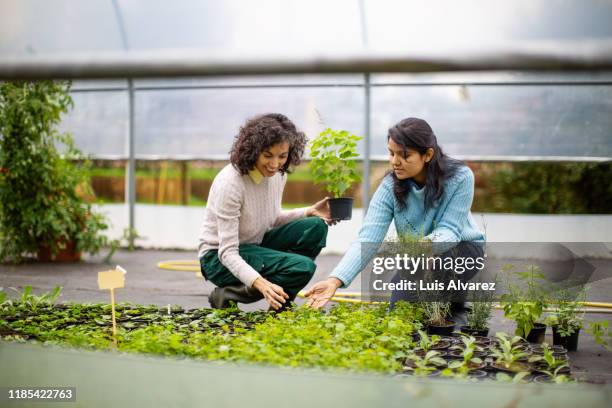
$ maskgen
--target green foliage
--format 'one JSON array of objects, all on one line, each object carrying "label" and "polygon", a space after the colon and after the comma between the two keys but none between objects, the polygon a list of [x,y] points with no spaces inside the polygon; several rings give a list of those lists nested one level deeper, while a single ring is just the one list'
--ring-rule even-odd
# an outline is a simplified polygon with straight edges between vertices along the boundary
[{"label": "green foliage", "polygon": [[528,356],[520,344],[521,338],[517,336],[510,338],[504,333],[496,333],[498,343],[497,347],[492,348],[492,355],[495,359],[496,363],[501,364],[509,368],[520,359]]},{"label": "green foliage", "polygon": [[551,326],[556,328],[557,333],[562,337],[566,337],[571,335],[582,328],[583,324],[584,313],[582,303],[586,298],[586,294],[587,288],[582,288],[577,295],[566,289],[558,289],[555,293],[550,303],[556,303],[557,310],[549,315],[546,319],[546,323]]},{"label": "green foliage", "polygon": [[587,331],[593,336],[596,343],[600,345],[609,350],[612,339],[612,334],[609,329],[609,323],[606,319],[602,321],[594,322],[589,322],[589,326]]},{"label": "green foliage", "polygon": [[418,330],[419,338],[417,345],[419,350],[421,350],[426,353],[430,351],[440,339],[440,336],[436,335],[428,336],[426,332],[422,330]]},{"label": "green foliage", "polygon": [[559,370],[565,368],[569,368],[569,365],[567,363],[567,359],[559,359],[555,357],[551,348],[547,343],[543,343],[542,348],[542,355],[537,355],[529,358],[528,362],[540,362],[545,364],[550,376],[553,376],[553,372],[557,374]]},{"label": "green foliage", "polygon": [[414,368],[411,368],[415,375],[422,376],[426,376],[430,374],[435,371],[439,367],[447,367],[447,362],[441,357],[441,353],[439,351],[431,350],[426,353],[423,357],[413,354],[409,355],[408,359],[412,361]]},{"label": "green foliage", "polygon": [[476,210],[483,211],[525,213],[559,214],[564,213],[598,213],[609,214],[611,209],[608,203],[612,202],[612,185],[609,181],[612,168],[612,163],[518,163],[496,168],[490,176],[489,183],[494,191],[488,195],[492,198],[491,204],[485,208]]},{"label": "green foliage", "polygon": [[449,368],[462,371],[468,370],[471,364],[480,364],[484,361],[478,357],[474,356],[475,351],[477,351],[476,339],[471,336],[461,336],[462,346],[454,346],[455,349],[458,348],[461,350],[461,355],[462,359],[453,361],[454,362],[449,363]]},{"label": "green foliage", "polygon": [[[327,312],[301,307],[278,314],[262,312],[243,312],[237,309],[216,310],[200,309],[189,311],[173,308],[168,315],[166,308],[138,307],[121,304],[117,306],[118,339],[119,351],[182,356],[208,360],[245,361],[274,365],[331,368],[385,372],[397,372],[401,367],[399,360],[406,357],[412,344],[411,334],[415,326],[414,320],[419,311],[411,305],[396,308],[390,313],[386,305],[373,306],[341,305]],[[91,305],[60,305],[54,308],[38,305],[34,311],[31,303],[16,301],[11,309],[0,309],[0,319],[10,321],[7,328],[48,344],[60,344],[78,347],[107,349],[112,347],[110,306],[101,304]],[[28,301],[32,297],[28,289],[22,297]]]},{"label": "green foliage", "polygon": [[[547,304],[547,294],[544,290],[540,282],[545,276],[539,272],[538,266],[530,265],[527,270],[516,272],[516,276],[522,281],[526,283],[526,289],[508,281],[507,286],[509,292],[501,296],[501,304],[503,308],[505,317],[515,321],[517,325],[515,334],[524,338],[528,336],[535,324],[540,318]],[[508,265],[503,268],[506,273],[514,271],[514,265]]]},{"label": "green foliage", "polygon": [[491,317],[493,302],[491,301],[476,301],[471,303],[471,307],[467,314],[467,319],[468,325],[471,329],[480,330],[484,330],[488,328],[488,323]]},{"label": "green foliage", "polygon": [[[89,162],[84,160],[74,164],[69,159],[82,159],[81,153],[75,148],[70,134],[57,131],[62,115],[74,105],[69,94],[70,82],[41,81],[37,82],[5,82],[0,85],[0,262],[21,262],[26,255],[36,253],[41,246],[48,246],[54,255],[69,242],[76,242],[76,250],[94,253],[106,244],[106,239],[98,233],[107,228],[103,215],[93,213],[91,206],[82,197],[91,193],[88,176]],[[56,147],[61,145],[65,146],[63,157]]]},{"label": "green foliage", "polygon": [[313,174],[313,181],[316,183],[325,183],[325,189],[336,198],[341,197],[345,191],[349,189],[353,183],[359,182],[361,178],[357,170],[355,158],[359,156],[357,152],[357,142],[363,138],[344,130],[334,130],[327,128],[314,139],[310,143],[310,151],[311,159],[309,167]]}]

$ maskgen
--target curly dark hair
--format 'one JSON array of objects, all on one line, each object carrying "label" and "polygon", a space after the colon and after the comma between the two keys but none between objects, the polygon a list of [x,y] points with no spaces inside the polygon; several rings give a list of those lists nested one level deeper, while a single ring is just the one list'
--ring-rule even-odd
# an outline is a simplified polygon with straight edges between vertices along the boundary
[{"label": "curly dark hair", "polygon": [[268,113],[248,119],[235,137],[230,153],[230,162],[243,175],[247,174],[254,168],[261,153],[275,144],[286,142],[290,145],[287,162],[279,170],[282,174],[290,173],[289,167],[299,165],[308,140],[305,134],[297,129],[293,122],[284,115],[277,113]]}]

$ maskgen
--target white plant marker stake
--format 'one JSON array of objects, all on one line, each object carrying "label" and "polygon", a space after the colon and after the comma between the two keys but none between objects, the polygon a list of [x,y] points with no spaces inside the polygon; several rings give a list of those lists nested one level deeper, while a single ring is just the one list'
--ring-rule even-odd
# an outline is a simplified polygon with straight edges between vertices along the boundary
[{"label": "white plant marker stake", "polygon": [[169,303],[167,306],[167,314],[170,315],[171,315],[171,306]]},{"label": "white plant marker stake", "polygon": [[98,281],[99,289],[110,289],[113,332],[113,339],[116,348],[117,346],[117,331],[116,327],[115,304],[114,289],[123,288],[125,284],[125,275],[128,273],[125,269],[118,265],[114,270],[103,271],[98,273]]}]

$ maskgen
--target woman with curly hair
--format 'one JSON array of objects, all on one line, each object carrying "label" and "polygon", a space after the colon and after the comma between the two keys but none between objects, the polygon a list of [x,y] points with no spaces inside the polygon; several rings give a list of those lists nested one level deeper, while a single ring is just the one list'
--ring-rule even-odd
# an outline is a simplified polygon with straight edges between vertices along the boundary
[{"label": "woman with curly hair", "polygon": [[307,141],[306,137],[285,115],[273,113],[258,116],[246,121],[235,138],[230,154],[230,163],[220,171],[212,183],[199,240],[198,252],[203,276],[217,286],[208,297],[212,308],[224,308],[230,306],[230,302],[251,303],[265,298],[271,308],[278,311],[284,309],[310,280],[316,269],[314,260],[326,243],[327,225],[332,223],[326,198],[309,207],[290,210],[281,210],[282,194],[290,167],[299,164]]}]

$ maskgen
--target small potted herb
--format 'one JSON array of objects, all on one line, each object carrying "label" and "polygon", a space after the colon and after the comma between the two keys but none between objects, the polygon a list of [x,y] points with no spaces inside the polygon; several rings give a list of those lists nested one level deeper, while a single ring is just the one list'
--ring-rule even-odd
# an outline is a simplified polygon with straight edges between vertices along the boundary
[{"label": "small potted herb", "polygon": [[583,326],[583,320],[584,314],[581,301],[586,297],[586,290],[581,290],[578,295],[579,299],[574,296],[566,289],[558,290],[555,301],[558,309],[546,318],[546,323],[553,328],[553,344],[562,346],[569,351],[577,351],[579,332]]},{"label": "small potted herb", "polygon": [[359,156],[357,149],[357,142],[363,138],[344,130],[334,130],[327,128],[310,142],[310,153],[311,159],[309,167],[313,174],[313,181],[318,184],[324,182],[326,190],[334,197],[328,201],[332,219],[339,220],[350,220],[352,216],[353,197],[341,197],[353,184],[359,182],[361,178],[357,170],[355,158]]},{"label": "small potted herb", "polygon": [[491,318],[492,302],[477,301],[472,303],[470,310],[468,310],[467,319],[468,325],[461,326],[461,332],[470,335],[484,337],[488,336],[489,331],[488,322]]},{"label": "small potted herb", "polygon": [[427,333],[434,335],[451,336],[454,330],[455,326],[454,322],[450,321],[451,311],[451,303],[442,301],[428,301],[423,303],[423,308],[427,326]]},{"label": "small potted herb", "polygon": [[[538,322],[547,304],[547,294],[537,282],[545,277],[539,271],[537,266],[531,265],[528,270],[516,273],[519,279],[526,282],[526,289],[512,283],[508,283],[508,292],[501,297],[504,316],[516,322],[516,329],[515,334],[523,338],[532,343],[542,343],[545,337],[546,325]],[[514,266],[510,265],[503,268],[507,272],[513,270]]]},{"label": "small potted herb", "polygon": [[483,337],[487,337],[489,330],[488,323],[491,317],[493,305],[494,296],[493,292],[487,291],[480,291],[476,293],[467,314],[467,323],[469,324],[460,327],[461,332],[469,335]]}]

